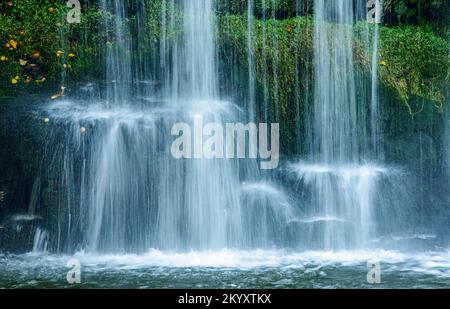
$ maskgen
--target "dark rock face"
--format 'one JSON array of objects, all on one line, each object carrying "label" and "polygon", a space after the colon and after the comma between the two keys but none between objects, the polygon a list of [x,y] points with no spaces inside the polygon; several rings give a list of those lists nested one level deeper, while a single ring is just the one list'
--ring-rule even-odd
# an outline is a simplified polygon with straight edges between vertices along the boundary
[{"label": "dark rock face", "polygon": [[31,251],[33,248],[34,233],[36,228],[34,222],[24,223],[21,222],[13,224],[13,223],[6,224],[0,228],[0,246],[1,250],[6,252],[13,253],[23,253]]},{"label": "dark rock face", "polygon": [[37,185],[36,178],[40,157],[40,133],[33,115],[34,102],[39,103],[40,97],[25,97],[27,104],[16,99],[3,100],[0,104],[0,218],[0,251],[5,251],[13,253],[20,253],[32,250],[35,229],[45,223],[40,213],[42,209],[41,199]]}]

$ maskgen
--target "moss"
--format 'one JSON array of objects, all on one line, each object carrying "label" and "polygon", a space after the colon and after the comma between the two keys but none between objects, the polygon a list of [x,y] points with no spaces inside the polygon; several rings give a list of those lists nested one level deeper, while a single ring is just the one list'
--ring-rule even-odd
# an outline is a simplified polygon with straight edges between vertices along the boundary
[{"label": "moss", "polygon": [[[383,83],[393,90],[398,95],[399,99],[407,105],[410,113],[415,113],[410,103],[418,98],[421,102],[429,101],[436,105],[441,110],[445,102],[444,90],[448,83],[446,79],[449,61],[448,54],[448,43],[444,40],[425,27],[413,26],[403,26],[392,28],[381,28],[381,42],[380,77]],[[417,111],[423,110],[420,107]]]},{"label": "moss", "polygon": [[[257,79],[260,84],[267,82],[268,89],[270,98],[280,104],[282,114],[287,114],[287,101],[292,98],[296,90],[295,78],[297,66],[312,69],[311,57],[313,50],[313,24],[311,19],[306,17],[299,17],[290,19],[278,20],[270,19],[266,21],[259,20],[255,21],[254,40],[254,51],[256,72],[255,73]],[[229,44],[234,47],[243,64],[247,65],[247,23],[246,18],[239,16],[227,16],[220,19],[220,36],[222,44]],[[264,30],[267,33],[265,41],[263,35]]]},{"label": "moss", "polygon": [[176,38],[182,32],[183,22],[183,18],[182,13],[176,5],[165,2],[165,4],[160,0],[147,0],[147,16],[148,16],[146,25],[147,27],[147,33],[149,42],[149,46],[153,46],[160,41],[162,37],[163,17],[166,19],[166,22],[170,20],[170,13],[171,6],[174,11],[173,17],[173,21],[174,29],[169,33],[165,33],[166,39],[171,38]]},{"label": "moss", "polygon": [[[445,101],[444,91],[448,84],[446,77],[448,73],[448,43],[426,27],[418,26],[403,26],[394,28],[380,27],[380,50],[379,77],[381,82],[397,95],[398,99],[406,105],[411,115],[415,112],[412,106],[416,106],[418,102],[430,102],[441,109]],[[296,89],[299,85],[295,85],[296,68],[309,72],[313,70],[314,48],[313,40],[314,26],[313,20],[307,17],[296,17],[282,20],[269,19],[265,21],[257,20],[254,33],[255,49],[256,75],[261,83],[264,76],[264,69],[268,71],[268,83],[271,99],[278,102],[282,113],[289,112],[289,102],[294,97]],[[221,16],[220,21],[220,33],[222,44],[228,44],[232,46],[242,60],[242,65],[247,65],[247,21],[246,16]],[[353,43],[355,69],[366,74],[370,72],[371,52],[366,50],[361,31],[366,31],[366,23],[359,23],[354,28],[355,38]],[[267,40],[264,48],[262,43],[263,39],[262,30],[264,24]],[[302,83],[312,83],[301,78]],[[313,74],[308,75],[312,78]]]},{"label": "moss", "polygon": [[[80,24],[70,24],[66,22],[66,16],[69,9],[66,5],[66,1],[58,0],[41,1],[25,0],[14,0],[1,12],[0,25],[0,57],[4,60],[0,62],[0,96],[13,95],[23,90],[30,91],[43,86],[50,82],[58,80],[64,70],[69,79],[80,79],[88,75],[97,76],[103,69],[101,63],[103,48],[100,47],[106,43],[106,36],[99,31],[101,24],[112,18],[94,6],[83,10]],[[58,54],[58,50],[64,52]]]}]

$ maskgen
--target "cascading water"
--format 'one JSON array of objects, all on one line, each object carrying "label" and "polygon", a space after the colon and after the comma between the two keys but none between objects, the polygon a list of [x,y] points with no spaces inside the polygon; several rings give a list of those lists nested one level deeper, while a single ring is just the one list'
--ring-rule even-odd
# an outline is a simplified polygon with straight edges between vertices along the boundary
[{"label": "cascading water", "polygon": [[247,10],[247,47],[249,52],[247,56],[248,66],[248,76],[249,74],[248,81],[249,86],[248,97],[248,115],[249,121],[253,121],[255,119],[254,114],[256,109],[255,106],[255,73],[254,44],[253,39],[255,26],[254,19],[254,4],[253,0],[249,0]]},{"label": "cascading water", "polygon": [[[263,248],[271,246],[284,246],[286,239],[285,235],[293,213],[288,199],[276,200],[284,195],[282,190],[265,182],[258,184],[259,173],[256,160],[210,159],[199,157],[192,159],[174,159],[170,153],[172,125],[183,121],[192,128],[199,123],[200,135],[204,134],[202,124],[246,121],[254,112],[252,107],[246,112],[234,105],[219,99],[213,0],[177,2],[162,2],[162,38],[158,48],[160,55],[158,64],[163,82],[161,94],[145,95],[145,91],[137,91],[138,95],[132,94],[143,76],[158,76],[145,72],[147,65],[139,66],[141,56],[130,57],[136,44],[125,35],[129,29],[125,7],[116,1],[103,3],[105,9],[110,9],[117,17],[114,21],[112,40],[107,47],[107,76],[112,80],[107,85],[105,100],[78,98],[76,103],[65,99],[46,110],[55,125],[64,128],[66,144],[52,156],[65,158],[48,164],[49,170],[45,172],[65,189],[61,199],[58,224],[50,235],[58,235],[53,243],[53,250],[62,251],[85,249],[89,252],[143,252],[151,248],[173,251],[192,250],[209,250],[225,248]],[[183,33],[175,37],[170,37],[181,21]],[[48,149],[52,148],[55,137],[48,137]],[[244,181],[252,181],[252,187],[241,186]],[[67,225],[75,217],[77,221]]]},{"label": "cascading water", "polygon": [[326,164],[354,163],[358,161],[358,146],[356,133],[357,129],[357,114],[355,80],[353,64],[352,31],[352,26],[354,22],[354,10],[352,2],[343,0],[333,1],[315,0],[315,35],[314,39],[315,49],[315,72],[314,122],[313,135],[314,144],[313,154],[317,155],[319,162]]},{"label": "cascading water", "polygon": [[375,158],[377,159],[382,156],[382,151],[380,148],[380,143],[379,139],[381,138],[380,125],[380,120],[379,93],[378,76],[379,54],[379,24],[381,20],[381,12],[383,4],[382,0],[378,1],[375,1],[374,5],[375,15],[370,17],[374,25],[372,44],[372,62],[371,69],[372,73],[371,80],[371,128],[372,148]]},{"label": "cascading water", "polygon": [[[364,248],[374,236],[381,211],[374,211],[378,204],[392,205],[392,200],[379,198],[379,189],[390,180],[393,171],[370,164],[363,164],[365,143],[370,144],[370,138],[356,134],[365,124],[366,117],[359,118],[365,111],[356,100],[356,79],[353,66],[352,26],[356,19],[353,4],[347,1],[315,1],[315,89],[313,114],[306,121],[313,124],[308,138],[312,143],[309,160],[288,165],[289,175],[295,174],[293,187],[297,192],[285,193],[282,180],[264,178],[258,169],[256,160],[208,159],[201,156],[193,159],[174,159],[170,153],[171,129],[175,123],[183,122],[192,128],[198,123],[202,134],[202,125],[209,123],[245,122],[255,117],[256,83],[253,32],[255,27],[253,2],[248,2],[247,13],[248,77],[249,81],[248,108],[244,110],[220,99],[215,17],[212,0],[176,2],[161,0],[161,39],[154,51],[159,55],[150,66],[140,53],[139,44],[126,36],[130,29],[126,7],[119,2],[103,0],[103,7],[117,16],[112,24],[104,24],[110,30],[111,40],[107,45],[106,63],[108,82],[103,100],[81,94],[74,100],[64,100],[47,108],[46,112],[62,134],[49,133],[47,149],[53,149],[57,139],[65,140],[65,144],[47,155],[42,175],[49,175],[47,183],[58,183],[58,221],[48,228],[49,249],[58,252],[84,249],[90,252],[144,252],[150,248],[173,251],[194,250],[216,250],[228,247],[241,249],[279,247],[331,249]],[[275,90],[275,102],[270,102],[268,78],[277,77],[277,63],[273,69],[263,68],[261,116],[265,121],[276,119],[271,107],[278,109]],[[152,77],[161,81],[158,93],[143,89],[142,78]],[[262,27],[262,46],[270,42],[277,47],[277,38],[269,38],[265,22]],[[263,0],[263,19],[270,13]],[[139,33],[145,33],[142,23],[138,23]],[[372,87],[372,107],[377,92]],[[298,105],[302,102],[297,94]],[[272,7],[272,18],[276,14]]]},{"label": "cascading water", "polygon": [[340,0],[334,1],[316,0],[314,4],[315,14],[315,31],[314,36],[315,58],[315,81],[313,123],[310,138],[313,142],[310,163],[302,162],[289,166],[298,179],[307,202],[304,224],[310,225],[309,232],[318,237],[315,246],[324,249],[344,249],[365,247],[375,234],[374,203],[374,198],[377,193],[377,186],[381,178],[386,178],[386,169],[368,165],[360,165],[361,160],[364,160],[362,148],[367,139],[364,135],[364,118],[359,116],[364,108],[364,102],[358,102],[356,98],[356,78],[353,65],[353,25],[357,16],[353,1]]},{"label": "cascading water", "polygon": [[[402,106],[394,106],[389,89],[377,81],[391,63],[383,52],[388,29],[364,22],[368,0],[295,0],[296,10],[284,6],[292,1],[253,0],[215,11],[216,0],[159,0],[137,1],[100,0],[103,20],[105,77],[98,84],[92,75],[88,86],[77,87],[70,83],[71,73],[62,73],[61,84],[68,87],[66,93],[34,109],[31,117],[26,106],[26,123],[1,111],[2,137],[16,145],[0,150],[2,157],[10,149],[31,145],[35,158],[20,155],[15,158],[22,173],[19,177],[1,176],[0,215],[7,217],[0,224],[0,251],[0,279],[1,286],[66,286],[67,259],[78,259],[83,267],[82,282],[97,287],[201,287],[271,287],[367,287],[367,261],[383,262],[383,287],[439,286],[449,286],[448,207],[449,156],[450,134],[449,110],[447,107],[445,135],[443,127],[433,124],[432,133],[443,138],[439,159],[433,152],[433,140],[417,128],[399,129],[407,138],[388,133]],[[206,124],[246,123],[250,121],[281,122],[282,168],[270,171],[259,170],[259,159],[209,158],[201,151],[212,134]],[[176,158],[171,154],[174,124],[189,127],[193,158]],[[68,55],[73,43],[64,41],[71,31],[61,31],[61,49]],[[443,165],[438,177],[427,167],[436,167],[436,162]],[[15,116],[23,107],[13,102]],[[405,126],[421,126],[408,118]],[[22,206],[5,209],[11,202]],[[26,133],[18,142],[17,131]],[[15,254],[24,248],[32,253]],[[314,22],[310,16],[314,2]],[[20,169],[11,167],[11,175]]]},{"label": "cascading water", "polygon": [[[161,38],[153,47],[151,60],[145,60],[139,40],[147,32],[142,21],[146,13],[140,12],[136,24],[137,38],[127,35],[133,28],[127,15],[130,9],[142,9],[141,4],[131,8],[118,1],[103,0],[102,6],[116,17],[104,23],[109,37],[106,48],[107,81],[105,90],[94,97],[91,92],[80,89],[78,94],[55,102],[44,108],[45,117],[50,119],[41,171],[35,183],[39,185],[33,195],[56,201],[56,211],[47,220],[48,251],[69,252],[80,250],[97,253],[145,252],[151,248],[168,251],[271,248],[348,249],[365,247],[378,235],[377,229],[385,229],[386,210],[399,201],[391,195],[389,186],[398,180],[397,173],[390,168],[364,162],[375,157],[366,155],[372,141],[380,142],[380,133],[377,129],[377,138],[367,136],[363,127],[377,126],[377,86],[373,84],[370,98],[360,103],[355,97],[360,82],[353,69],[352,27],[357,18],[352,2],[316,0],[314,34],[315,55],[314,102],[311,114],[305,113],[305,121],[312,129],[297,136],[307,135],[308,142],[304,143],[309,159],[287,165],[288,175],[260,172],[256,160],[223,159],[198,157],[191,159],[174,159],[170,151],[173,125],[181,122],[193,129],[198,123],[202,139],[199,148],[211,132],[203,132],[202,125],[210,123],[246,122],[250,119],[277,120],[272,108],[279,109],[277,101],[278,52],[265,54],[267,45],[278,46],[277,38],[268,37],[277,11],[271,0],[262,1],[262,17],[265,21],[257,29],[254,2],[248,2],[246,43],[248,50],[247,60],[249,91],[245,93],[246,110],[222,99],[216,32],[216,19],[213,0],[175,2],[160,0]],[[300,95],[300,78],[296,76],[297,121],[301,118],[300,104],[309,100],[309,94]],[[263,48],[263,76],[256,78],[256,44]],[[296,62],[296,75],[308,76]],[[374,68],[377,63],[375,38],[372,58]],[[260,43],[251,35],[258,31],[262,34]],[[266,66],[271,58],[275,67]],[[376,79],[376,70],[372,69],[372,79]],[[373,117],[364,117],[369,111]],[[297,15],[303,10],[298,6]]]},{"label": "cascading water", "polygon": [[[173,160],[169,160],[165,168],[169,174],[165,176],[167,181],[160,189],[161,196],[159,202],[158,223],[160,239],[164,243],[164,238],[169,234],[175,244],[171,247],[163,246],[167,249],[179,249],[183,247],[197,249],[209,249],[220,248],[235,244],[240,234],[240,228],[239,179],[231,163],[223,160],[207,160],[200,158],[184,160],[176,169]],[[171,71],[174,77],[170,86],[168,101],[173,100],[172,104],[189,114],[189,118],[183,120],[189,124],[213,122],[223,122],[224,118],[229,111],[229,105],[217,99],[217,87],[216,58],[214,35],[214,25],[212,1],[189,1],[182,4],[183,16],[184,34],[177,46],[172,68],[165,68]],[[180,185],[172,186],[169,179],[181,179]],[[173,218],[180,218],[176,222]]]},{"label": "cascading water", "polygon": [[35,253],[40,253],[45,252],[47,251],[48,241],[48,234],[46,230],[37,227],[33,242],[33,250],[31,250]]},{"label": "cascading water", "polygon": [[112,85],[109,86],[107,92],[107,102],[112,105],[123,104],[129,99],[130,93],[130,86],[132,82],[131,49],[130,28],[126,20],[126,2],[119,0],[101,0],[101,7],[106,11],[113,11],[115,17],[113,25],[105,25],[105,29],[111,29],[112,31],[111,39],[116,43],[107,42],[106,73]]}]

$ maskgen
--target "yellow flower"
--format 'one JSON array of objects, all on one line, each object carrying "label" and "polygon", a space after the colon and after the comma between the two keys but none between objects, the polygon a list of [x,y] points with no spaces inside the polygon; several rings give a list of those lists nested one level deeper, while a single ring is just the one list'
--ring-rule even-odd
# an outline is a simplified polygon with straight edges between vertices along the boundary
[{"label": "yellow flower", "polygon": [[51,122],[50,121],[50,119],[48,118],[44,118],[44,122],[47,123]]},{"label": "yellow flower", "polygon": [[18,45],[17,41],[13,40],[10,40],[9,43],[12,48],[15,49],[17,48],[17,43]]},{"label": "yellow flower", "polygon": [[19,63],[21,66],[25,66],[27,63],[27,61],[22,59],[19,59]]},{"label": "yellow flower", "polygon": [[9,59],[5,56],[1,56],[0,59],[2,61],[6,61]]},{"label": "yellow flower", "polygon": [[381,62],[380,60],[380,65],[386,66],[387,65],[385,61],[383,59]]},{"label": "yellow flower", "polygon": [[63,51],[59,50],[56,52],[57,57],[61,57],[64,53]]},{"label": "yellow flower", "polygon": [[69,53],[68,56],[69,58],[73,58],[77,56],[73,53]]},{"label": "yellow flower", "polygon": [[51,6],[48,10],[49,13],[54,13],[55,11],[56,10],[52,7]]},{"label": "yellow flower", "polygon": [[18,83],[19,79],[17,78],[19,76],[16,76],[16,77],[11,79],[11,84],[16,85]]}]

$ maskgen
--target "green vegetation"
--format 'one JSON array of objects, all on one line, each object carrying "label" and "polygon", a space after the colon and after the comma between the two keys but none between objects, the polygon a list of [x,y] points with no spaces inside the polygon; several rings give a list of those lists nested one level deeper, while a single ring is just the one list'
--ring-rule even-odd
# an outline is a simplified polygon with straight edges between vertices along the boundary
[{"label": "green vegetation", "polygon": [[31,91],[44,85],[56,81],[64,73],[68,79],[76,80],[88,76],[95,76],[102,71],[102,55],[103,49],[98,47],[105,43],[105,36],[98,30],[101,22],[108,20],[108,16],[93,6],[82,14],[82,22],[78,24],[67,24],[66,15],[69,9],[66,5],[66,1],[56,0],[41,1],[29,0],[12,0],[3,3],[0,12],[1,16],[0,23],[0,96],[11,95],[21,90]]},{"label": "green vegetation", "polygon": [[446,29],[450,21],[450,17],[449,12],[450,8],[450,4],[448,0],[384,0],[384,23],[391,26],[394,25],[431,25],[434,31],[441,35],[445,35]]},{"label": "green vegetation", "polygon": [[[146,25],[147,27],[148,41],[150,46],[155,47],[161,38],[162,34],[161,32],[163,23],[163,15],[167,21],[170,19],[170,5],[166,2],[165,6],[160,0],[146,0],[147,16],[148,16]],[[182,32],[182,14],[174,5],[173,8],[175,11],[173,23],[175,27],[172,33],[167,33],[165,34],[167,38],[171,37],[173,38]]]},{"label": "green vegetation", "polygon": [[[255,17],[260,18],[265,17],[269,18],[274,16],[278,18],[286,18],[295,16],[296,6],[296,0],[268,0],[264,1],[260,0],[254,0],[253,3]],[[217,0],[216,5],[216,10],[219,15],[239,15],[247,13],[248,5],[248,0]],[[313,0],[305,0],[302,5],[298,5],[304,7],[312,7]]]},{"label": "green vegetation", "polygon": [[[64,0],[11,0],[0,3],[0,96],[13,95],[23,91],[32,91],[46,84],[59,81],[63,75],[67,82],[84,80],[88,78],[103,76],[105,45],[113,40],[103,25],[114,21],[114,16],[99,9],[95,1],[90,1],[83,8],[81,24],[68,24],[65,19],[68,9]],[[387,87],[406,105],[411,114],[421,111],[424,104],[430,102],[441,110],[446,100],[445,93],[449,64],[446,26],[448,4],[442,0],[425,1],[415,0],[385,0],[385,24],[380,31],[380,81]],[[313,6],[313,0],[302,1],[298,7],[295,0],[255,1],[255,27],[253,35],[256,76],[260,93],[263,82],[268,87],[264,91],[280,118],[286,120],[295,108],[291,103],[293,99],[313,84],[313,20],[310,16]],[[218,0],[215,5],[219,23],[219,38],[220,50],[233,50],[243,69],[247,64],[247,0]],[[173,4],[159,0],[144,0],[147,11],[147,36],[139,38],[139,45],[147,54],[156,59],[161,35],[163,16],[169,19],[169,9]],[[370,68],[371,54],[364,45],[361,32],[367,30],[365,22],[355,25],[355,67],[363,74],[367,74]],[[182,17],[181,12],[175,15],[174,26],[171,33],[165,33],[166,38],[176,38],[181,31]],[[132,31],[136,30],[136,6],[132,5],[130,23]],[[295,18],[296,11],[308,15]],[[263,30],[266,34],[264,41]]]},{"label": "green vegetation", "polygon": [[[398,94],[401,101],[407,104],[410,113],[415,113],[408,102],[415,97],[420,98],[422,103],[429,101],[441,109],[445,102],[445,89],[448,85],[447,77],[449,65],[449,47],[448,42],[434,34],[431,30],[426,27],[416,26],[403,26],[392,28],[383,28],[381,31],[381,64],[380,77],[384,84],[385,84]],[[423,105],[418,111],[422,110]]]},{"label": "green vegetation", "polygon": [[[426,26],[399,26],[395,27],[382,27],[380,31],[380,81],[397,95],[399,100],[407,106],[411,114],[416,113],[409,104],[411,100],[429,101],[441,110],[445,101],[445,90],[448,85],[446,78],[448,71],[448,43]],[[309,71],[313,69],[313,33],[314,29],[313,20],[307,17],[297,17],[288,19],[277,20],[270,19],[266,21],[257,20],[253,36],[255,41],[256,75],[260,82],[267,64],[268,80],[272,100],[278,99],[283,113],[286,113],[289,99],[294,97],[295,89],[295,72],[298,64],[303,70]],[[221,43],[233,46],[242,61],[242,65],[247,65],[247,21],[246,16],[235,16],[229,15],[221,18]],[[355,67],[362,72],[368,72],[372,54],[367,52],[361,39],[362,24],[358,24],[355,28],[354,50],[355,54]],[[266,39],[264,48],[262,30],[265,23]],[[278,89],[277,93],[273,93],[274,89]]]},{"label": "green vegetation", "polygon": [[[264,82],[263,78],[267,77],[268,94],[273,104],[279,103],[281,110],[281,115],[284,119],[289,112],[288,100],[295,97],[296,87],[296,80],[295,78],[297,65],[307,71],[312,71],[313,37],[314,28],[312,19],[308,17],[300,17],[288,19],[278,20],[270,19],[266,21],[256,20],[254,33],[253,35],[255,48],[253,52],[255,57],[256,77],[260,84]],[[220,23],[220,40],[222,44],[232,46],[242,61],[242,65],[247,65],[247,21],[245,17],[241,16],[226,16],[221,18]],[[264,40],[263,31],[266,31],[266,40]],[[302,79],[303,84],[309,81]]]}]

